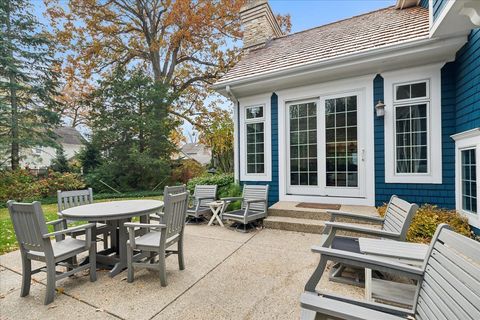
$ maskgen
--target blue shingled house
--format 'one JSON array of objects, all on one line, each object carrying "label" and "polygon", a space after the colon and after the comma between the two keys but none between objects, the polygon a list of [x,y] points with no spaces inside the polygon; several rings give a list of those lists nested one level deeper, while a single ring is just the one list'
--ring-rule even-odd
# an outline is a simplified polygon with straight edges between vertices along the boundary
[{"label": "blue shingled house", "polygon": [[454,208],[468,216],[471,225],[480,229],[479,206],[480,150],[480,0],[400,0],[393,6],[293,34],[283,35],[267,0],[252,0],[242,8],[241,17],[244,28],[244,50],[240,61],[214,85],[215,89],[235,102],[235,171],[237,179],[245,184],[270,184],[269,202],[290,201],[364,205],[373,206],[386,202],[393,193],[413,202],[437,204],[442,207]]}]

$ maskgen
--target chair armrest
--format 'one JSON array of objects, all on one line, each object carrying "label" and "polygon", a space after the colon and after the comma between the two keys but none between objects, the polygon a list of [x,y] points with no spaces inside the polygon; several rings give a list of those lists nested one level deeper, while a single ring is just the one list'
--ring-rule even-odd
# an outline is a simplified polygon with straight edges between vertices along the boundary
[{"label": "chair armrest", "polygon": [[243,197],[228,197],[224,198],[221,198],[220,200],[228,202],[231,202],[239,200],[243,200]]},{"label": "chair armrest", "polygon": [[45,234],[41,237],[46,238],[51,238],[49,237],[60,235],[74,232],[82,230],[91,231],[91,228],[95,227],[97,225],[94,223],[89,223],[69,228],[52,232]]},{"label": "chair armrest", "polygon": [[59,224],[65,222],[65,219],[63,218],[59,218],[61,219],[58,219],[46,222],[47,225],[51,225],[54,226]]},{"label": "chair armrest", "polygon": [[418,279],[422,277],[424,273],[422,269],[388,259],[350,252],[348,251],[329,248],[318,246],[312,246],[312,252],[320,254],[322,259],[325,258],[329,260],[333,260],[339,262],[344,262],[347,264],[386,272],[397,273],[408,276],[412,276],[413,278]]},{"label": "chair armrest", "polygon": [[336,318],[347,319],[363,319],[368,320],[372,319],[393,320],[398,320],[405,319],[407,315],[412,315],[413,311],[401,309],[392,306],[375,303],[359,303],[358,300],[340,297],[342,298],[325,295],[320,296],[316,293],[312,292],[304,292],[300,297],[301,307],[311,311]]},{"label": "chair armrest", "polygon": [[348,223],[330,222],[325,223],[326,228],[332,228],[331,232],[335,232],[338,230],[346,231],[350,231],[359,233],[392,239],[399,239],[399,234],[379,229],[370,228]]},{"label": "chair armrest", "polygon": [[201,201],[206,200],[210,200],[215,201],[215,197],[200,197],[196,198],[196,200]]},{"label": "chair armrest", "polygon": [[267,200],[265,199],[252,199],[244,201],[248,204],[252,203],[267,202]]},{"label": "chair armrest", "polygon": [[151,229],[157,229],[166,228],[166,225],[162,224],[157,224],[139,223],[134,223],[128,222],[123,224],[125,225],[124,226],[128,228],[135,228],[135,227]]},{"label": "chair armrest", "polygon": [[351,218],[356,219],[370,221],[379,222],[383,222],[385,218],[380,217],[368,216],[343,211],[335,210],[327,210],[327,214],[331,214],[332,218],[331,221],[333,222],[337,216],[338,217]]}]

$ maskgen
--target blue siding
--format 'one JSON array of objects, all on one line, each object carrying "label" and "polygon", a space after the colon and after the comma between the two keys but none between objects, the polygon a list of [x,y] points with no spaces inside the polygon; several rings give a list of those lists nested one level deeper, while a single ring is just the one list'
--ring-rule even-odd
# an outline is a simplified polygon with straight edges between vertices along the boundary
[{"label": "blue siding", "polygon": [[419,4],[420,6],[428,9],[429,7],[429,0],[421,0]]},{"label": "blue siding", "polygon": [[271,167],[272,169],[272,180],[267,182],[263,181],[241,181],[242,186],[244,184],[262,185],[269,184],[269,194],[268,198],[269,206],[279,201],[279,184],[278,149],[278,97],[274,92],[271,97],[271,137],[272,159]]},{"label": "blue siding", "polygon": [[433,23],[437,19],[440,14],[445,6],[447,4],[448,0],[433,0],[433,9],[432,7],[433,13]]},{"label": "blue siding", "polygon": [[[375,140],[375,181],[376,205],[380,205],[388,201],[391,195],[395,194],[404,198],[408,201],[420,204],[427,203],[432,203],[447,208],[455,208],[455,187],[454,142],[450,137],[455,131],[455,99],[454,66],[451,62],[442,69],[442,134],[443,184],[417,184],[385,183],[384,133],[384,118],[375,117],[375,126],[374,130]],[[378,75],[374,80],[374,104],[379,100],[383,100],[383,78]]]},{"label": "blue siding", "polygon": [[470,33],[468,42],[457,54],[455,63],[456,65],[456,75],[455,79],[456,87],[456,133],[458,133],[475,128],[480,127],[480,28],[476,28]]}]

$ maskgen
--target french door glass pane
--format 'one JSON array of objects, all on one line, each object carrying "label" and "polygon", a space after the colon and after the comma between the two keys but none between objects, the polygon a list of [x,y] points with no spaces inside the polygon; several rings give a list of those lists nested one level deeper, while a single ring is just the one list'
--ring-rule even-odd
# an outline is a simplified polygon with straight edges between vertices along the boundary
[{"label": "french door glass pane", "polygon": [[246,125],[247,129],[247,173],[264,173],[264,125],[263,121],[258,123],[249,123]]},{"label": "french door glass pane", "polygon": [[357,96],[351,96],[325,100],[325,117],[326,167],[326,185],[333,187],[358,187],[358,156],[357,133]]},{"label": "french door glass pane", "polygon": [[289,110],[290,131],[289,135],[290,139],[290,185],[307,185],[314,186],[318,185],[317,146],[317,105],[315,102],[290,105]]},{"label": "french door glass pane", "polygon": [[476,149],[469,149],[461,151],[462,183],[462,209],[469,212],[477,213],[477,190],[476,167]]}]

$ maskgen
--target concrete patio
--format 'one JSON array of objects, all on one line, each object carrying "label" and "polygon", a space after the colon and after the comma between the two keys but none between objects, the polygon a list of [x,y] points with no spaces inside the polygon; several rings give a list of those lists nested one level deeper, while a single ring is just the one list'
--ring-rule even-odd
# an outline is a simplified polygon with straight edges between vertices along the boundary
[{"label": "concrete patio", "polygon": [[[98,281],[90,283],[86,274],[63,280],[57,283],[58,291],[54,302],[47,306],[43,305],[46,279],[44,273],[35,274],[29,297],[23,298],[19,296],[21,281],[21,263],[19,250],[0,256],[0,319],[146,319],[296,319],[300,316],[299,298],[305,284],[318,262],[319,257],[310,252],[310,246],[320,241],[320,235],[267,229],[244,234],[216,226],[196,225],[186,225],[186,269],[179,272],[176,256],[167,258],[168,287],[161,287],[157,273],[145,269],[136,271],[134,283],[126,283],[126,271],[113,278],[108,277],[107,272],[102,270],[98,271]],[[363,289],[327,282],[324,278],[317,287],[362,297]]]}]

